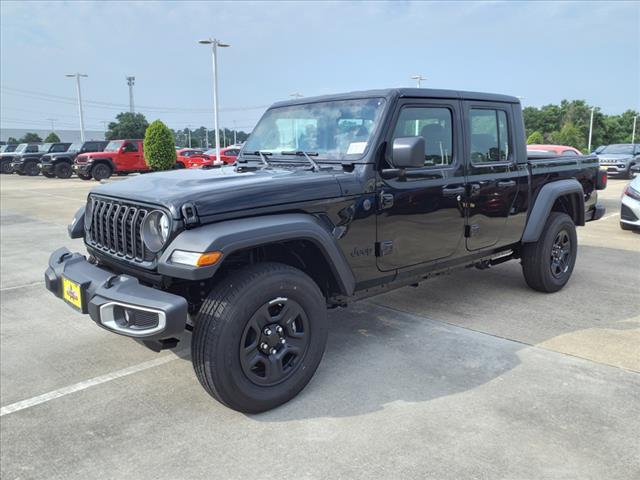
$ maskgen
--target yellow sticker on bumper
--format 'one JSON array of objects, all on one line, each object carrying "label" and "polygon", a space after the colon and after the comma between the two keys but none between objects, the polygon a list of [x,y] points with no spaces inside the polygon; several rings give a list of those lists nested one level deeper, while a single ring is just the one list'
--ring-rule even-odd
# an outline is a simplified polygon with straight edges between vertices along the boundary
[{"label": "yellow sticker on bumper", "polygon": [[80,285],[62,276],[63,299],[68,303],[77,309],[82,310],[82,295]]}]

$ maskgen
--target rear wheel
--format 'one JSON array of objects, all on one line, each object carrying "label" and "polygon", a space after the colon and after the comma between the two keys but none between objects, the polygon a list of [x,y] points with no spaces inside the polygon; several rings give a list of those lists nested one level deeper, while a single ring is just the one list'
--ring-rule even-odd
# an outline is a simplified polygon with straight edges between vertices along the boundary
[{"label": "rear wheel", "polygon": [[197,377],[207,392],[228,407],[242,412],[253,413],[265,411],[281,405],[294,397],[306,386],[320,363],[325,347],[328,332],[324,297],[315,282],[300,270],[279,263],[262,263],[243,268],[222,279],[205,300],[196,319],[192,341],[192,359]]},{"label": "rear wheel", "polygon": [[523,246],[522,259],[523,273],[527,284],[534,290],[549,293],[559,291],[568,282],[574,267],[577,255],[577,239],[574,222],[569,215],[558,212],[551,212],[539,239],[536,243],[528,243]]},{"label": "rear wheel", "polygon": [[71,177],[73,172],[71,164],[70,164],[66,162],[63,162],[56,164],[54,168],[55,175],[59,178],[64,179],[70,178]]},{"label": "rear wheel", "polygon": [[109,178],[112,174],[112,170],[109,165],[102,163],[93,166],[92,171],[91,169],[92,177],[97,181]]},{"label": "rear wheel", "polygon": [[40,174],[39,168],[37,162],[33,161],[29,161],[25,163],[23,167],[23,171],[26,175],[31,176],[36,176]]}]

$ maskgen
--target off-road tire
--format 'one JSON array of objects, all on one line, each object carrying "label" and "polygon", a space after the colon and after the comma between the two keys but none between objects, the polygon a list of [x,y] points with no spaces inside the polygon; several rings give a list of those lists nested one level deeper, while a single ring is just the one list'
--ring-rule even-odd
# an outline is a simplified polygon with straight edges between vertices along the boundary
[{"label": "off-road tire", "polygon": [[5,161],[0,163],[0,173],[5,174],[9,174],[13,173],[13,171],[11,165],[9,161]]},{"label": "off-road tire", "polygon": [[[191,347],[193,364],[198,380],[209,394],[228,407],[241,412],[256,413],[274,408],[292,399],[306,386],[315,372],[323,356],[328,332],[325,299],[317,284],[303,272],[290,266],[278,263],[258,263],[233,272],[222,278],[209,294],[202,305],[195,322]],[[306,324],[303,335],[309,335],[304,352],[293,365],[290,372],[275,384],[265,385],[257,384],[247,372],[245,360],[241,360],[241,352],[247,350],[248,331],[253,325],[252,319],[265,310],[269,312],[273,302],[285,300],[302,309]],[[255,340],[255,345],[261,345],[260,339],[267,327],[259,325],[260,332]],[[278,356],[274,354],[261,356],[268,361]],[[282,321],[286,321],[287,316],[281,309]],[[280,352],[286,353],[286,341]]]},{"label": "off-road tire", "polygon": [[[543,230],[537,242],[524,244],[522,252],[522,267],[525,280],[529,287],[540,292],[550,293],[558,291],[563,288],[571,276],[577,256],[577,238],[575,225],[571,217],[565,213],[551,212],[546,222]],[[563,243],[561,237],[568,241],[568,257],[561,264],[563,268],[557,268],[558,262],[554,263],[554,247]]]},{"label": "off-road tire", "polygon": [[23,166],[23,171],[25,175],[30,176],[38,176],[40,172],[37,161],[27,161]]},{"label": "off-road tire", "polygon": [[91,170],[91,174],[95,181],[99,181],[104,179],[108,179],[112,174],[112,168],[108,164],[104,163],[99,163],[94,165]]},{"label": "off-road tire", "polygon": [[60,162],[54,166],[55,176],[61,179],[67,179],[71,177],[73,173],[72,165],[67,162]]}]

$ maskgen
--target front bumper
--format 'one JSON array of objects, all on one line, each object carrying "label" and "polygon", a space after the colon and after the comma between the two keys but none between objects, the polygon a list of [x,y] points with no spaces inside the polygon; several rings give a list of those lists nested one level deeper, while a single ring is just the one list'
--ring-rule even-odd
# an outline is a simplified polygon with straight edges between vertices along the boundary
[{"label": "front bumper", "polygon": [[619,163],[615,164],[611,164],[601,163],[599,168],[605,169],[608,174],[614,174],[612,175],[621,174],[626,174],[630,168],[628,164]]},{"label": "front bumper", "polygon": [[77,311],[87,314],[100,326],[113,332],[145,341],[163,340],[175,337],[185,330],[188,313],[188,303],[183,297],[142,285],[136,278],[126,275],[119,275],[89,263],[81,253],[71,253],[67,248],[59,248],[50,257],[48,267],[44,275],[46,288],[59,298],[63,299],[63,277],[78,285],[80,290],[80,308],[69,305]]},{"label": "front bumper", "polygon": [[50,163],[44,163],[40,162],[39,167],[41,172],[47,174],[53,174],[54,172],[54,165]]},{"label": "front bumper", "polygon": [[23,173],[24,162],[11,162],[11,168],[13,172],[18,173]]},{"label": "front bumper", "polygon": [[85,164],[74,164],[72,168],[75,173],[78,174],[85,175],[89,175],[91,170],[91,164],[87,163]]},{"label": "front bumper", "polygon": [[630,226],[640,228],[640,201],[636,200],[625,195],[622,197],[621,204],[621,215],[620,222]]}]

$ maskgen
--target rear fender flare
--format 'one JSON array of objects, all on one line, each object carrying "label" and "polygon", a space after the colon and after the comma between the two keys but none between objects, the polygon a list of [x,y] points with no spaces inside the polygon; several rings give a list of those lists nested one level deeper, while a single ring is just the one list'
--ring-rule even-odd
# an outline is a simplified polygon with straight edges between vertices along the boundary
[{"label": "rear fender flare", "polygon": [[[355,286],[355,277],[335,238],[319,220],[309,214],[281,214],[224,221],[184,231],[173,240],[160,257],[158,265],[158,272],[164,275],[193,280],[201,280],[212,277],[227,256],[239,250],[290,240],[304,240],[312,242],[320,250],[331,269],[342,294],[349,296],[353,294]],[[170,258],[174,250],[197,252],[221,251],[223,254],[222,261],[212,266],[198,268],[172,263]]]},{"label": "rear fender flare", "polygon": [[537,196],[526,225],[522,239],[522,243],[532,243],[537,241],[541,234],[547,219],[556,200],[561,197],[568,195],[576,199],[576,225],[585,225],[584,196],[584,191],[581,184],[576,179],[566,179],[551,182],[543,186]]}]

